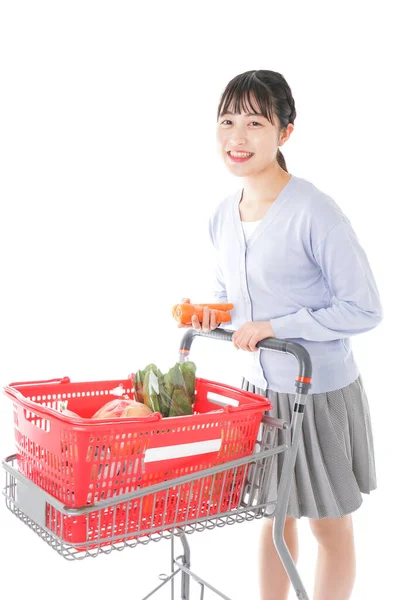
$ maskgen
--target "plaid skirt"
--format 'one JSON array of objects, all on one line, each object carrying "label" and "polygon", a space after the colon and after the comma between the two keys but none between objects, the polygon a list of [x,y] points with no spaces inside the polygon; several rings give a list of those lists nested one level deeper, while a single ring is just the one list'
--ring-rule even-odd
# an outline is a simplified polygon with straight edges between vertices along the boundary
[{"label": "plaid skirt", "polygon": [[[324,393],[309,394],[307,398],[290,492],[287,515],[296,518],[307,517],[316,519],[329,518],[339,518],[358,509],[363,501],[361,493],[368,494],[377,487],[373,439],[368,401],[360,375],[356,380],[344,388]],[[241,388],[251,392],[267,396],[272,403],[273,409],[265,413],[291,423],[295,395],[257,388],[243,377]],[[274,457],[273,470],[267,500],[277,500],[277,491],[285,453],[280,453]],[[278,430],[278,445],[284,444],[283,431]]]}]

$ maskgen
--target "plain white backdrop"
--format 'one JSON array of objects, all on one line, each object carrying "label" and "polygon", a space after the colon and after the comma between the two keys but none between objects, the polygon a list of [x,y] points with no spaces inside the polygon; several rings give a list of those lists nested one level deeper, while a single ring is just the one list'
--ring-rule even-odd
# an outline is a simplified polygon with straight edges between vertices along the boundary
[{"label": "plain white backdrop", "polygon": [[[308,179],[334,198],[349,218],[369,258],[384,306],[384,321],[377,329],[353,338],[353,347],[369,400],[373,428],[378,485],[353,515],[358,566],[353,598],[396,597],[397,507],[399,449],[395,426],[398,404],[398,323],[396,319],[398,280],[398,66],[395,57],[399,52],[394,3],[251,2],[188,3],[184,2],[36,2],[1,3],[0,21],[1,87],[0,107],[1,149],[0,384],[68,375],[74,382],[121,378],[153,361],[164,371],[175,363],[182,333],[171,317],[171,307],[185,296],[197,302],[210,302],[213,260],[207,229],[209,216],[219,201],[240,187],[242,182],[228,173],[216,149],[216,110],[223,88],[233,76],[253,68],[281,71],[292,89],[297,111],[294,133],[282,149],[290,173]],[[6,510],[4,502],[0,507],[0,527],[2,534],[1,569],[18,598],[39,593],[42,600],[93,597],[104,599],[116,594],[139,600],[157,584],[158,573],[169,571],[169,545],[166,541],[70,565]],[[193,570],[235,600],[258,599],[258,539],[261,523],[257,521],[190,536]],[[191,355],[200,376],[240,386],[240,354],[228,343],[196,338]],[[299,520],[300,552],[298,570],[311,597],[317,548],[306,518]],[[4,395],[0,403],[0,457],[14,453],[12,405]],[[170,598],[166,590],[153,598]],[[193,582],[194,599],[200,595]]]}]

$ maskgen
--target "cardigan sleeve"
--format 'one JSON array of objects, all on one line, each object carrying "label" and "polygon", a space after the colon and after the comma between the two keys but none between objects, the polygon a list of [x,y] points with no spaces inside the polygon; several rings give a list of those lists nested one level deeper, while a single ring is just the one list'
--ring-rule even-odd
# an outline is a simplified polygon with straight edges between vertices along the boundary
[{"label": "cardigan sleeve", "polygon": [[224,282],[222,277],[222,273],[219,265],[217,261],[216,263],[214,273],[213,285],[212,292],[213,298],[219,303],[226,303],[228,302],[226,290]]},{"label": "cardigan sleeve", "polygon": [[377,326],[383,318],[383,311],[378,290],[366,255],[348,219],[342,217],[328,232],[313,253],[331,292],[330,306],[316,310],[305,307],[294,313],[271,319],[270,323],[276,337],[281,339],[288,338],[300,338],[312,341],[330,341],[366,332]]}]

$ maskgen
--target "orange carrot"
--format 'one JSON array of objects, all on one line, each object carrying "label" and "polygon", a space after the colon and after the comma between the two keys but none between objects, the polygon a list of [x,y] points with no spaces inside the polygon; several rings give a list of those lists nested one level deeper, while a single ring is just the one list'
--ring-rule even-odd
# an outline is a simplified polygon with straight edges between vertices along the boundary
[{"label": "orange carrot", "polygon": [[[203,311],[204,307],[200,305],[195,305],[187,303],[183,303],[174,306],[173,311],[173,316],[179,323],[184,324],[191,324],[193,315],[197,316],[200,322],[202,322],[203,316]],[[226,311],[219,310],[215,310],[216,322],[227,322],[231,321],[231,315]]]},{"label": "orange carrot", "polygon": [[206,307],[206,306],[210,308],[211,309],[226,311],[232,310],[235,306],[231,303],[225,303],[227,304],[222,303],[210,304],[211,303],[201,304],[196,303],[196,306]]},{"label": "orange carrot", "polygon": [[[211,303],[202,304],[196,303],[195,306],[202,307],[207,307],[214,310],[228,311],[233,309],[235,306],[231,303],[221,303],[209,304]],[[175,312],[177,308],[181,304],[177,304],[173,306],[172,313],[173,317],[175,317]],[[194,304],[190,303],[183,303],[190,306],[194,306]]]}]

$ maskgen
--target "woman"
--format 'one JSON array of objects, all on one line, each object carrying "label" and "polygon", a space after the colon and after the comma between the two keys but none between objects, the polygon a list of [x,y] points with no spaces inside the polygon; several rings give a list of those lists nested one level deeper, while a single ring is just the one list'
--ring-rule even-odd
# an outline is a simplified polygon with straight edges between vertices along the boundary
[{"label": "woman", "polygon": [[[372,434],[367,396],[351,349],[350,336],[368,331],[382,322],[382,309],[378,291],[366,256],[347,218],[333,199],[306,180],[288,173],[280,148],[293,133],[296,110],[290,88],[282,75],[274,71],[258,70],[240,74],[227,84],[218,107],[217,140],[223,161],[231,173],[241,178],[244,187],[220,202],[210,220],[210,236],[216,252],[216,274],[215,301],[234,303],[232,314],[233,343],[246,357],[241,388],[268,396],[274,406],[269,415],[291,421],[298,364],[286,355],[255,348],[260,340],[271,337],[299,342],[309,351],[313,365],[312,388],[307,400],[285,525],[285,540],[295,564],[298,558],[297,519],[306,516],[319,545],[313,600],[344,600],[350,597],[355,577],[355,553],[351,515],[362,503],[361,495],[377,488]],[[265,519],[260,544],[260,587],[262,600],[288,598],[290,583],[272,541],[272,517]],[[192,327],[208,331],[217,328],[214,311],[205,309],[202,324],[193,316]],[[284,456],[279,453],[269,499],[275,500]],[[284,443],[280,431],[277,442]]]}]

